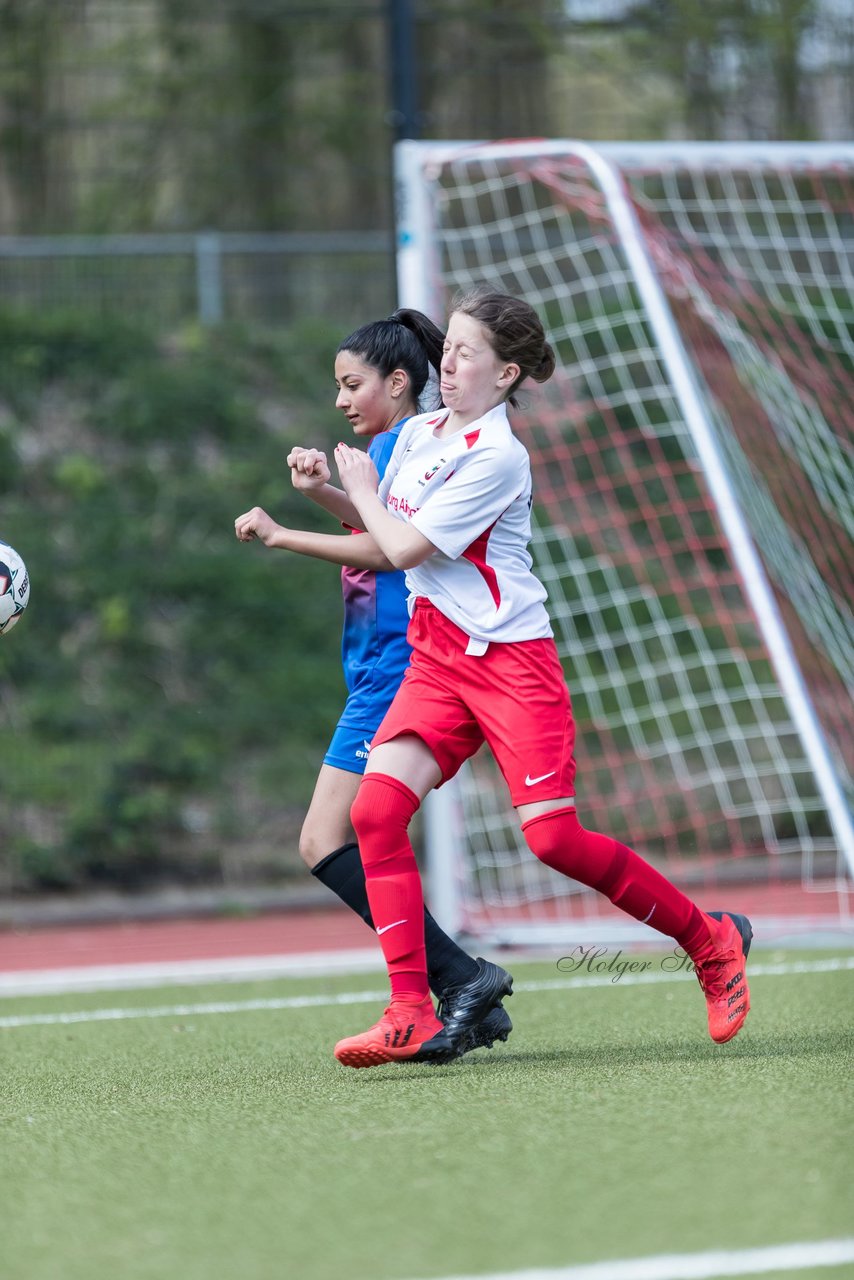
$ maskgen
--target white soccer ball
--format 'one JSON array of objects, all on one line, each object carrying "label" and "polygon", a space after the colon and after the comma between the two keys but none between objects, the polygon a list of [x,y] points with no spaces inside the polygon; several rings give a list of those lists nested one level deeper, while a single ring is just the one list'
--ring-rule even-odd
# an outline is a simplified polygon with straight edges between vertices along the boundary
[{"label": "white soccer ball", "polygon": [[15,625],[28,604],[30,592],[30,584],[28,572],[22,558],[10,545],[0,541],[0,634],[5,634]]}]

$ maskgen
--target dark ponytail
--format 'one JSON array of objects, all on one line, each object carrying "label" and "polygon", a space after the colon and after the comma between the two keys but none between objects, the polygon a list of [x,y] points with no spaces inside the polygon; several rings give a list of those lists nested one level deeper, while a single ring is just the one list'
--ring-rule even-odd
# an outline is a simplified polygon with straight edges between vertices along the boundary
[{"label": "dark ponytail", "polygon": [[[358,356],[385,379],[396,368],[403,369],[408,375],[414,399],[418,402],[428,382],[431,368],[438,374],[442,356],[444,336],[441,330],[425,315],[417,310],[402,308],[395,311],[388,319],[370,322],[357,329],[339,344],[338,352],[346,351]],[[429,404],[425,409],[435,407]]]}]

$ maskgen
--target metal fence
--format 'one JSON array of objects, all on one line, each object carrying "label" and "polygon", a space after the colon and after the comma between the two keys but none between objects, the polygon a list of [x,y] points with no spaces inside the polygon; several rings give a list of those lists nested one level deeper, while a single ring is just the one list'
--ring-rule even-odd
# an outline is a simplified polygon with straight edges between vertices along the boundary
[{"label": "metal fence", "polygon": [[158,322],[177,323],[194,319],[206,324],[234,321],[282,324],[313,317],[331,319],[340,327],[393,309],[396,294],[392,235],[386,232],[296,233],[202,233],[88,236],[0,237],[0,306],[129,313]]}]

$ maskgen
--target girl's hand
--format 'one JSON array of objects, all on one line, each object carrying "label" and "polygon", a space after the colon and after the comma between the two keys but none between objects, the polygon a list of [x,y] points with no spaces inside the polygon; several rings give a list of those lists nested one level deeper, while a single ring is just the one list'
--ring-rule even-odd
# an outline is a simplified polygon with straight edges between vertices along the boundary
[{"label": "girl's hand", "polygon": [[325,453],[319,450],[296,447],[287,455],[287,463],[291,470],[291,478],[293,487],[303,492],[321,488],[330,481],[331,474]]},{"label": "girl's hand", "polygon": [[261,541],[267,546],[272,546],[275,533],[281,527],[261,508],[257,506],[235,519],[235,532],[239,541],[248,542],[256,539]]},{"label": "girl's hand", "polygon": [[376,493],[379,482],[378,472],[373,462],[368,455],[344,443],[339,443],[335,450],[335,459],[343,489],[355,503],[357,496]]}]

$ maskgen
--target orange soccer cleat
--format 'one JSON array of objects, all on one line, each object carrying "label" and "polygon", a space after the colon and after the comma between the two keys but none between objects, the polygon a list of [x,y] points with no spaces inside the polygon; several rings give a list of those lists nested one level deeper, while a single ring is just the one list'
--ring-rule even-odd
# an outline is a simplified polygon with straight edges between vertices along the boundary
[{"label": "orange soccer cleat", "polygon": [[433,1007],[432,1001],[429,996],[419,1003],[394,999],[375,1025],[361,1034],[343,1039],[335,1046],[334,1055],[343,1065],[355,1068],[366,1068],[390,1062],[406,1062],[417,1056],[418,1062],[429,1061],[434,1052],[445,1057],[458,1055]]},{"label": "orange soccer cleat", "polygon": [[752,927],[746,916],[728,912],[708,912],[719,924],[717,940],[707,957],[695,962],[696,975],[706,998],[710,1036],[717,1043],[726,1043],[736,1035],[743,1025],[751,1006],[746,971],[746,960],[752,940]]}]

